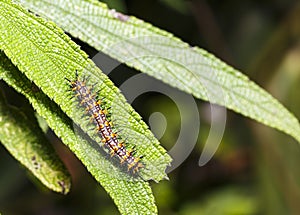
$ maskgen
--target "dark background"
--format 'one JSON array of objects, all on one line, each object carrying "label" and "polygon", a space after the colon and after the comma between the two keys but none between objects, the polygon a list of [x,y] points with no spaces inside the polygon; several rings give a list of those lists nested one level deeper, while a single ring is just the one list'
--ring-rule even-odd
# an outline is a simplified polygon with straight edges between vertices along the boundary
[{"label": "dark background", "polygon": [[[180,214],[184,215],[203,214],[300,214],[300,172],[298,166],[300,162],[300,149],[298,143],[287,135],[243,117],[231,111],[227,112],[227,125],[220,147],[210,162],[201,168],[197,164],[210,127],[205,103],[197,99],[201,120],[201,129],[197,144],[190,156],[179,168],[169,174],[170,180],[158,183],[151,183],[160,214]],[[269,92],[289,109],[296,117],[300,119],[300,2],[296,0],[252,0],[212,1],[196,0],[192,1],[174,0],[143,0],[107,1],[109,7],[130,15],[140,18],[172,33],[191,45],[203,48],[241,71]],[[71,173],[73,182],[71,192],[66,196],[54,193],[46,189],[10,156],[4,147],[0,146],[0,211],[4,214],[40,214],[44,215],[77,214],[118,214],[117,208],[104,190],[91,176],[80,162],[61,142],[52,132],[48,130],[47,135]],[[177,110],[175,104],[163,95],[149,93],[138,98],[132,105],[141,114],[146,122],[151,113],[161,111],[170,122],[161,142],[166,149],[172,148],[180,129],[180,121],[169,113]],[[123,65],[118,67],[111,75],[114,82],[118,85],[127,77],[138,72]],[[91,57],[97,52],[85,44],[75,40]]]}]

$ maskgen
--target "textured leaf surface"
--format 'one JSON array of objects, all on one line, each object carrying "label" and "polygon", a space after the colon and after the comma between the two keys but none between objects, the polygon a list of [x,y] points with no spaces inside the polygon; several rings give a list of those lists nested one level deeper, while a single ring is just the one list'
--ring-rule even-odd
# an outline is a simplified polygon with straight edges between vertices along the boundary
[{"label": "textured leaf surface", "polygon": [[[130,182],[122,178],[111,177],[102,170],[104,169],[111,168],[111,163],[103,158],[98,152],[97,150],[93,149],[85,139],[83,139],[75,133],[71,125],[71,120],[61,111],[57,105],[46,96],[43,92],[39,91],[33,90],[32,83],[22,74],[15,68],[3,52],[0,52],[0,78],[16,89],[19,92],[25,95],[31,103],[34,108],[39,114],[45,118],[49,125],[63,141],[87,167],[87,168],[91,173],[101,184],[104,187],[114,200],[119,209],[122,214],[156,214],[157,211],[151,189],[147,182],[141,181]],[[17,144],[17,142],[13,142],[12,144]]]},{"label": "textured leaf surface", "polygon": [[[37,121],[32,121],[35,119],[33,114],[29,116],[22,111],[6,104],[3,93],[0,90],[0,141],[10,153],[26,167],[47,187],[57,192],[68,193],[70,189],[70,177],[59,158],[50,146],[50,144],[45,137],[42,131],[38,126]],[[6,72],[3,68],[3,62],[1,58],[0,73]]]},{"label": "textured leaf surface", "polygon": [[[140,179],[135,180],[123,172],[101,153],[99,145],[94,140],[93,131],[88,131],[85,125],[89,121],[79,116],[81,110],[73,103],[68,85],[64,78],[75,79],[75,70],[78,70],[79,75],[89,75],[90,79],[89,84],[97,83],[95,90],[101,89],[100,96],[105,97],[107,102],[111,107],[112,116],[117,115],[121,127],[122,123],[125,129],[120,131],[122,137],[127,137],[129,144],[135,140],[136,150],[139,155],[152,155],[143,157],[143,162],[147,168],[141,169],[141,176],[146,179],[160,180],[166,176],[164,170],[171,160],[139,116],[128,104],[118,90],[112,83],[87,57],[64,33],[53,24],[31,14],[9,1],[0,0],[0,48],[22,72],[42,90],[34,93],[29,88],[28,80],[22,74],[12,75],[6,72],[1,74],[5,81],[27,97],[36,111],[45,119],[58,136],[62,139],[87,167],[92,174],[110,194],[118,206],[121,213],[128,214],[155,214],[157,211],[152,193],[148,183]],[[83,129],[84,132],[88,134],[88,138],[73,131],[71,121],[67,116],[73,119],[75,123],[75,131]],[[63,112],[67,113],[66,117]]]},{"label": "textured leaf surface", "polygon": [[59,0],[44,0],[40,1],[34,0],[24,0],[23,3],[26,7],[35,12],[54,21],[65,30],[99,50],[126,64],[193,95],[198,98],[224,106],[264,124],[282,131],[292,136],[300,143],[300,127],[299,122],[288,110],[269,94],[241,73],[200,48],[195,47],[191,47],[169,33],[161,30],[132,16],[128,17],[108,9],[104,4],[97,3],[97,1],[79,0],[71,0],[67,1]]},{"label": "textured leaf surface", "polygon": [[136,145],[137,155],[146,155],[143,161],[148,168],[143,168],[142,175],[144,179],[149,179],[160,180],[165,177],[165,169],[171,160],[164,149],[159,144],[146,125],[128,103],[119,91],[113,84],[79,48],[75,43],[53,24],[23,11],[19,7],[11,6],[7,3],[2,3],[1,17],[1,24],[0,47],[18,68],[46,94],[55,101],[70,118],[94,140],[99,141],[96,136],[94,130],[89,130],[87,125],[89,120],[82,116],[85,112],[79,108],[68,83],[65,79],[75,80],[77,70],[80,77],[87,77],[89,87],[94,85],[94,92],[99,92],[99,97],[104,98],[107,105],[111,107],[112,118],[117,118],[117,124],[120,131],[120,136],[125,136],[129,143]]}]

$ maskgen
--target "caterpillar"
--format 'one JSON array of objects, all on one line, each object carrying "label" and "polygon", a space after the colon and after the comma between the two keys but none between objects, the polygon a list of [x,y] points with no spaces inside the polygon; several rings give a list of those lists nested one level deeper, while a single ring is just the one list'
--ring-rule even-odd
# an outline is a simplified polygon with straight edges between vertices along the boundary
[{"label": "caterpillar", "polygon": [[136,150],[128,150],[124,141],[120,141],[117,137],[117,133],[113,132],[112,123],[108,119],[108,109],[103,108],[101,104],[101,100],[98,100],[95,94],[92,93],[93,87],[87,86],[85,78],[81,81],[76,71],[76,79],[72,80],[66,79],[69,83],[71,90],[76,98],[80,106],[85,109],[85,113],[90,117],[91,121],[96,127],[96,131],[100,138],[102,143],[101,145],[107,148],[111,157],[116,156],[120,162],[121,165],[126,164],[127,166],[127,170],[135,174],[139,172],[140,168],[145,167],[141,161],[142,156],[138,157],[134,156]]}]

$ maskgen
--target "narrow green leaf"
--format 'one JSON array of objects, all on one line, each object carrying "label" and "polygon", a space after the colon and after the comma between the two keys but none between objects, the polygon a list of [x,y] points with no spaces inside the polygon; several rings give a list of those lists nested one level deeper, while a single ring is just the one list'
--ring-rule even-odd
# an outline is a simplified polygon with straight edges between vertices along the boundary
[{"label": "narrow green leaf", "polygon": [[124,97],[108,78],[95,65],[92,61],[88,59],[87,55],[59,29],[53,24],[33,15],[23,11],[21,8],[11,4],[7,1],[2,1],[0,8],[0,27],[1,32],[0,39],[0,47],[18,68],[45,93],[56,102],[67,115],[96,142],[100,142],[100,138],[96,136],[94,130],[89,129],[88,124],[89,120],[81,116],[80,112],[85,113],[78,106],[68,83],[65,79],[74,80],[76,76],[75,72],[76,70],[81,78],[88,77],[88,84],[94,87],[95,92],[99,92],[99,98],[104,97],[107,105],[111,107],[111,112],[112,118],[116,118],[118,128],[121,137],[126,137],[128,141],[136,146],[137,156],[146,155],[143,162],[147,168],[142,168],[141,173],[142,177],[147,180],[152,179],[158,181],[165,177],[165,170],[171,159],[160,145],[146,125],[139,116],[126,101]]},{"label": "narrow green leaf", "polygon": [[54,21],[66,31],[70,32],[75,37],[77,37],[99,50],[126,64],[193,95],[198,98],[224,106],[264,124],[282,131],[292,136],[300,143],[300,127],[299,122],[288,110],[269,94],[241,73],[200,48],[190,46],[166,31],[161,30],[132,16],[126,17],[114,11],[110,10],[103,4],[87,0],[70,0],[66,1],[58,0],[23,0],[22,2],[26,7],[42,16],[46,17]]},{"label": "narrow green leaf", "polygon": [[[150,187],[147,182],[141,181],[130,182],[121,177],[112,177],[103,170],[111,168],[111,163],[100,155],[98,151],[91,147],[87,141],[76,134],[72,128],[70,119],[62,112],[56,104],[52,101],[41,91],[36,91],[33,86],[35,86],[28,79],[15,68],[3,52],[0,52],[0,79],[2,79],[14,88],[19,92],[26,96],[34,108],[41,116],[45,118],[49,125],[54,131],[87,167],[87,168],[91,173],[101,184],[107,191],[114,200],[119,209],[122,214],[157,214],[157,209],[154,202],[154,198]],[[18,142],[14,142],[13,144],[18,144]]]},{"label": "narrow green leaf", "polygon": [[47,121],[49,126],[69,147],[86,166],[92,174],[110,194],[119,208],[120,212],[124,214],[156,214],[157,211],[152,193],[148,183],[140,179],[136,180],[113,165],[109,159],[99,152],[100,148],[97,142],[89,141],[72,129],[72,123],[65,113],[76,122],[75,129],[78,125],[92,139],[96,138],[93,131],[87,131],[87,120],[79,116],[81,111],[73,102],[70,90],[65,78],[72,80],[75,78],[75,73],[77,69],[80,76],[89,75],[88,83],[92,85],[96,83],[95,90],[101,90],[99,95],[105,97],[107,102],[111,107],[112,116],[117,117],[121,125],[124,124],[124,131],[120,131],[122,137],[128,137],[128,143],[135,143],[137,154],[152,155],[143,157],[143,162],[147,168],[141,169],[141,176],[146,179],[160,180],[166,176],[164,170],[171,160],[165,150],[161,147],[139,115],[132,109],[112,83],[87,57],[62,31],[53,24],[31,14],[20,7],[7,0],[0,0],[0,48],[22,72],[42,90],[34,93],[30,87],[29,80],[19,73],[15,76],[6,71],[1,73],[1,78],[27,97],[36,111]]},{"label": "narrow green leaf", "polygon": [[[0,90],[0,140],[2,143],[11,154],[26,167],[47,187],[57,192],[60,192],[65,194],[69,192],[71,183],[70,182],[70,177],[59,158],[50,146],[50,144],[45,137],[43,131],[38,127],[37,120],[33,121],[35,115],[29,116],[22,111],[6,104],[3,93]],[[0,66],[1,73],[5,71]]]}]

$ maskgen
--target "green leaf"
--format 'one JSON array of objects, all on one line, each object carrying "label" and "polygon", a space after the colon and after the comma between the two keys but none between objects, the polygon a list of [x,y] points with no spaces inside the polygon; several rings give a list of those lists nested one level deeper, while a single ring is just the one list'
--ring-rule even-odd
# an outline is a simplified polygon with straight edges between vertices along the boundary
[{"label": "green leaf", "polygon": [[[101,184],[104,187],[114,200],[119,209],[122,214],[131,214],[138,212],[141,214],[145,214],[150,213],[157,214],[157,210],[154,202],[154,198],[148,183],[143,181],[130,182],[121,177],[120,178],[112,177],[104,172],[103,169],[111,168],[111,163],[103,158],[98,151],[92,148],[87,141],[76,134],[72,128],[70,119],[62,112],[56,104],[52,101],[41,91],[36,91],[33,87],[34,85],[22,74],[15,68],[3,52],[0,52],[0,78],[16,89],[19,92],[25,95],[37,112],[46,119],[50,126],[63,141],[87,167],[87,168],[91,173]],[[17,145],[20,142],[12,142],[11,144]],[[48,174],[53,175],[58,173],[52,172]],[[45,149],[40,147],[40,151]],[[24,129],[28,129],[25,125]],[[19,155],[15,157],[18,159]],[[40,153],[44,156],[44,153]],[[13,124],[12,126],[17,126]]]},{"label": "green leaf", "polygon": [[[128,142],[135,144],[138,155],[145,155],[143,162],[146,167],[141,169],[140,176],[144,179],[153,179],[158,181],[165,177],[165,170],[171,159],[152,134],[140,117],[125,100],[114,85],[74,43],[58,28],[52,23],[44,20],[29,13],[19,6],[7,0],[0,0],[0,48],[26,77],[15,69],[1,70],[1,77],[18,91],[26,96],[34,108],[47,122],[49,126],[77,156],[87,167],[90,172],[101,184],[113,198],[122,214],[156,214],[157,212],[150,186],[146,181],[134,178],[113,164],[106,156],[101,153],[94,132],[87,129],[88,120],[82,117],[77,113],[84,112],[73,101],[70,88],[65,78],[74,80],[76,69],[80,76],[89,75],[88,84],[92,85],[96,82],[95,91],[100,90],[100,97],[105,97],[106,101],[111,107],[111,116],[118,118],[118,123],[126,128],[120,131],[121,137],[128,137]],[[30,80],[41,90],[37,92],[32,90]],[[75,131],[82,130],[89,135],[88,138]],[[77,124],[73,125],[76,129],[72,130],[72,122],[69,117]],[[3,66],[8,64],[7,59]]]},{"label": "green leaf", "polygon": [[48,96],[53,99],[70,118],[93,139],[99,142],[100,138],[95,135],[95,131],[89,129],[88,124],[89,120],[81,116],[80,111],[84,115],[84,111],[79,107],[67,81],[64,79],[75,80],[77,70],[80,78],[88,77],[88,85],[93,86],[94,91],[99,93],[100,98],[105,98],[105,102],[111,107],[112,122],[115,123],[114,119],[115,117],[120,135],[128,138],[128,142],[136,145],[137,155],[146,155],[143,162],[147,168],[143,168],[141,174],[143,178],[147,180],[152,179],[159,181],[166,176],[164,172],[171,159],[157,141],[141,118],[126,101],[124,97],[108,78],[99,69],[76,44],[52,23],[46,22],[42,19],[26,12],[15,5],[9,4],[9,1],[2,1],[0,16],[1,24],[0,47],[16,66]]},{"label": "green leaf", "polygon": [[[145,214],[150,213],[157,214],[153,196],[148,183],[143,181],[134,182],[130,182],[120,178],[110,177],[102,172],[102,168],[108,168],[112,166],[109,161],[104,161],[97,151],[89,149],[89,143],[77,136],[70,125],[70,119],[60,110],[56,104],[40,91],[32,90],[34,85],[12,65],[3,52],[0,52],[0,78],[4,80],[18,91],[26,96],[38,113],[42,115],[49,122],[49,126],[55,131],[58,136],[62,136],[62,140],[66,143],[71,150],[74,151],[78,158],[81,159],[91,173],[111,195],[119,209],[124,214],[130,214],[140,210],[140,214]],[[12,141],[11,144],[17,147],[22,147],[19,142]],[[29,152],[28,154],[28,148],[26,155],[28,161],[31,161]],[[43,175],[48,177],[58,173],[54,172],[49,172],[49,175]],[[44,144],[38,147],[40,151],[45,148]],[[49,153],[41,152],[41,156],[47,155]],[[14,149],[15,153],[20,153],[19,149]],[[22,158],[23,157],[17,154],[16,159]],[[2,116],[0,128],[2,130]],[[11,126],[17,127],[14,122]],[[31,172],[32,166],[32,161],[30,164]],[[33,144],[30,149],[35,148]],[[3,122],[8,123],[6,119]],[[24,129],[28,129],[25,125]],[[3,113],[2,108],[0,113]],[[38,158],[35,160],[42,160]]]},{"label": "green leaf", "polygon": [[[3,93],[0,90],[0,140],[7,150],[21,163],[26,167],[46,186],[54,191],[63,193],[65,194],[69,192],[71,183],[70,182],[70,177],[59,158],[51,147],[44,134],[38,125],[32,111],[32,115],[28,116],[29,113],[24,113],[23,111],[6,104]],[[2,65],[0,68],[1,72],[4,72]],[[4,61],[1,60],[1,66]]]},{"label": "green leaf", "polygon": [[103,4],[96,1],[80,0],[70,0],[66,1],[52,0],[44,0],[40,1],[32,0],[23,0],[22,2],[26,7],[44,17],[46,17],[54,21],[66,31],[86,42],[97,49],[126,64],[177,88],[193,95],[198,98],[221,105],[264,124],[282,131],[292,136],[300,143],[300,126],[298,121],[288,110],[269,94],[253,82],[240,72],[221,61],[211,54],[197,47],[191,47],[169,33],[159,29],[132,16],[124,18],[124,16],[114,11],[110,10]]}]

